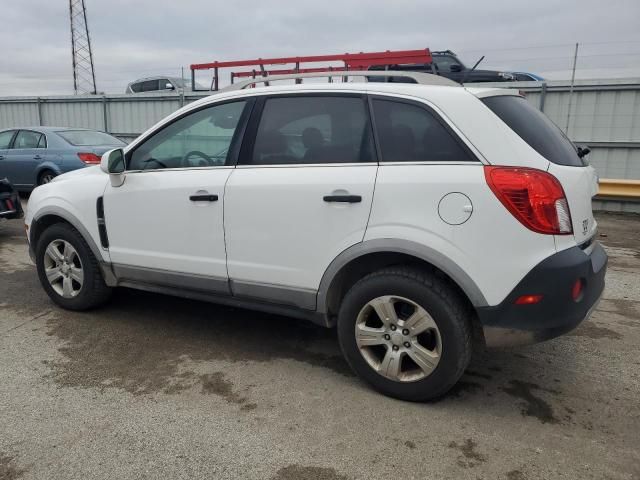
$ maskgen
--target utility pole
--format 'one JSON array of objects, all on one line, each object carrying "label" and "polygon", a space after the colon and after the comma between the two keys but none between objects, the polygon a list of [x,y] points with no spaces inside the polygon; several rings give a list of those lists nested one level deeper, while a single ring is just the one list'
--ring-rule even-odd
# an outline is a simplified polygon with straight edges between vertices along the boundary
[{"label": "utility pole", "polygon": [[577,63],[579,43],[575,43],[575,48],[573,61],[571,81],[568,101],[567,120],[566,119],[565,134],[569,135],[568,134],[570,120],[572,104],[572,100],[574,88],[576,67]]},{"label": "utility pole", "polygon": [[73,80],[75,94],[97,94],[94,66],[85,4],[85,0],[69,0],[69,8],[72,50]]}]

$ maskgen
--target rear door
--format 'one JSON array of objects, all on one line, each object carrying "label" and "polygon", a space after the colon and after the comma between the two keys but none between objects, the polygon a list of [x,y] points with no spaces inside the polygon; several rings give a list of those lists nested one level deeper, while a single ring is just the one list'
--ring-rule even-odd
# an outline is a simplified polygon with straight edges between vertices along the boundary
[{"label": "rear door", "polygon": [[325,269],[340,252],[363,240],[370,211],[377,167],[366,100],[363,95],[333,93],[325,95],[317,93],[263,97],[256,106],[241,155],[240,163],[230,176],[225,193],[225,230],[229,275],[234,295],[268,300],[310,309],[315,308],[315,295]]}]

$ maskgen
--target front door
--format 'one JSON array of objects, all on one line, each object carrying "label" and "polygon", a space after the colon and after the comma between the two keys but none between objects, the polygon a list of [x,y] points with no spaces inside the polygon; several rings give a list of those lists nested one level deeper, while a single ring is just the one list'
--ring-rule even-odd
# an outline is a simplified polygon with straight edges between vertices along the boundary
[{"label": "front door", "polygon": [[235,147],[249,101],[236,101],[203,108],[172,122],[133,147],[126,155],[127,166],[124,183],[116,188],[109,183],[104,195],[105,222],[108,236],[110,257],[116,274],[121,280],[164,285],[211,292],[228,292],[223,223],[224,187],[233,168]]},{"label": "front door", "polygon": [[16,188],[29,188],[37,184],[37,168],[39,164],[45,160],[46,148],[46,141],[45,137],[42,133],[28,130],[19,130],[10,149],[5,152],[3,161],[6,169],[8,171],[7,175]]},{"label": "front door", "polygon": [[363,96],[334,94],[328,95],[299,95],[267,97],[258,102],[246,136],[239,165],[233,172],[227,185],[225,200],[225,226],[229,275],[234,295],[271,301],[311,309],[315,308],[315,296],[325,269],[339,253],[363,239],[371,206],[377,168],[366,101]]}]

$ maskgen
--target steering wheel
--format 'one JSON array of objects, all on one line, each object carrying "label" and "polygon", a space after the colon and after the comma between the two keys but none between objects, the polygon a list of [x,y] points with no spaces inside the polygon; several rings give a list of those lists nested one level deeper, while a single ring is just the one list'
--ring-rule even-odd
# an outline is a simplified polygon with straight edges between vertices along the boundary
[{"label": "steering wheel", "polygon": [[[181,162],[181,167],[195,167],[214,166],[215,162],[209,156],[204,153],[200,151],[193,150],[187,153],[183,158]],[[201,159],[196,163],[198,164],[194,164],[190,161],[190,157],[195,155]]]}]

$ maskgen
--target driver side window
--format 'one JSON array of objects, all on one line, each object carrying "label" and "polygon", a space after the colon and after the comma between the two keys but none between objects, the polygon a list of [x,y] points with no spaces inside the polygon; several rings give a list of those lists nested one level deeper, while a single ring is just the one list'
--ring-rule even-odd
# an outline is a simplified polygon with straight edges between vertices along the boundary
[{"label": "driver side window", "polygon": [[239,101],[210,107],[192,113],[170,124],[152,136],[134,150],[130,157],[127,170],[153,170],[169,168],[194,168],[199,167],[222,166],[226,164],[234,134],[247,101]]}]

